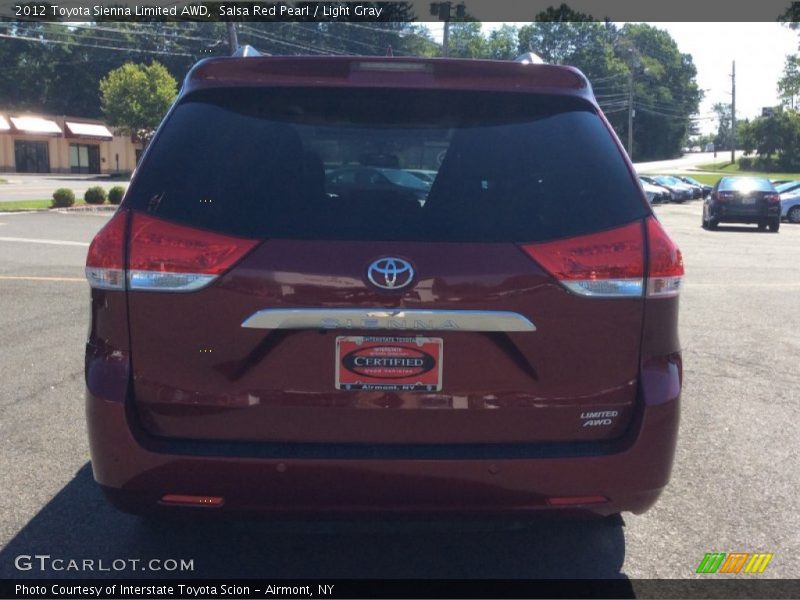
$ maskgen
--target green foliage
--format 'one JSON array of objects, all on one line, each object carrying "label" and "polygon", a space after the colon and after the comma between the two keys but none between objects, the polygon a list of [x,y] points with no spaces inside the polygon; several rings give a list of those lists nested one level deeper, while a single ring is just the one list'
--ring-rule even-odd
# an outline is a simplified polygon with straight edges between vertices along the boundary
[{"label": "green foliage", "polygon": [[114,186],[109,190],[108,195],[108,199],[111,204],[116,205],[120,204],[125,192],[125,188],[122,186]]},{"label": "green foliage", "polygon": [[781,170],[790,171],[800,170],[800,114],[793,111],[784,111],[770,117],[761,117],[753,120],[745,129],[742,142],[746,151],[750,152],[755,151],[757,158],[752,161],[751,167],[767,171]]},{"label": "green foliage", "polygon": [[51,203],[51,207],[58,208],[71,207],[75,202],[75,196],[71,189],[65,188],[58,188],[53,194]]},{"label": "green foliage", "polygon": [[635,115],[633,133],[633,155],[636,160],[648,160],[678,156],[686,139],[697,131],[690,116],[697,112],[702,95],[696,83],[696,69],[690,55],[680,53],[676,43],[667,32],[646,24],[626,24],[621,30],[609,21],[599,22],[562,4],[559,8],[551,8],[537,15],[534,22],[524,26],[518,31],[518,52],[537,52],[546,62],[573,65],[582,70],[593,84],[598,100],[621,139],[627,141],[630,83],[632,74]]},{"label": "green foliage", "polygon": [[800,96],[800,58],[791,55],[786,57],[783,74],[778,83],[778,90],[782,105],[788,108],[795,109],[797,105],[798,96]]},{"label": "green foliage", "polygon": [[93,186],[86,190],[84,194],[84,200],[87,204],[98,205],[102,204],[107,200],[107,195],[105,189],[99,186]]},{"label": "green foliage", "polygon": [[487,44],[487,58],[498,60],[514,60],[520,53],[518,50],[518,31],[516,27],[506,24],[495,30],[490,33]]},{"label": "green foliage", "polygon": [[730,150],[733,142],[731,125],[732,113],[732,108],[731,104],[721,103],[715,103],[712,108],[716,116],[718,126],[717,133],[713,140],[717,151]]},{"label": "green foliage", "polygon": [[452,22],[450,25],[449,48],[449,56],[461,58],[487,58],[489,54],[489,44],[482,32],[481,23],[476,21],[466,21],[462,22]]},{"label": "green foliage", "polygon": [[[146,27],[116,17],[91,23],[0,22],[0,33],[17,39],[0,38],[0,107],[93,117],[104,115],[112,126],[135,133],[146,140],[160,120],[175,95],[175,82],[183,79],[191,65],[202,58],[229,54],[225,22],[149,22]],[[563,4],[535,15],[534,21],[517,28],[507,24],[485,35],[479,24],[469,17],[450,23],[450,56],[510,60],[522,52],[535,52],[551,63],[575,65],[591,79],[600,103],[618,135],[626,141],[630,73],[634,75],[634,157],[637,161],[677,156],[687,137],[697,134],[690,117],[697,109],[701,94],[695,83],[695,69],[690,56],[680,53],[674,41],[666,32],[644,24],[627,23],[622,29],[610,22],[597,21]],[[355,55],[440,56],[444,50],[426,26],[413,22],[415,8],[410,2],[383,2],[379,4],[392,20],[379,23],[313,20],[292,22],[237,22],[239,42],[273,55]],[[145,67],[153,58],[163,65]]]},{"label": "green foliage", "polygon": [[111,72],[100,81],[101,99],[102,110],[109,124],[129,134],[134,134],[143,139],[149,139],[174,100],[177,93],[177,85],[175,80],[163,65],[155,61],[148,65],[127,63]]}]

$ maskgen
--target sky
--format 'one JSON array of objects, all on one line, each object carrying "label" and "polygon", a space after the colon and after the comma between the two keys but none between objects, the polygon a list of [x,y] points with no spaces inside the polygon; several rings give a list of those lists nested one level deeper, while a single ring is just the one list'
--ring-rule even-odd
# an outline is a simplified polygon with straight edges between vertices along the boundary
[{"label": "sky", "polygon": [[[699,126],[702,133],[715,132],[717,125],[715,119],[711,118],[713,105],[718,102],[729,103],[731,87],[730,73],[732,61],[736,60],[737,118],[752,118],[761,114],[761,107],[778,105],[777,82],[782,73],[786,55],[797,53],[800,35],[782,24],[769,22],[748,23],[728,22],[708,22],[700,23],[680,22],[676,23],[651,23],[651,25],[667,30],[675,40],[681,52],[691,54],[698,72],[697,79],[698,86],[705,91],[705,97],[701,105]],[[442,33],[442,23],[428,23],[434,35],[439,39]],[[484,31],[491,31],[503,23],[483,23]],[[510,23],[519,26],[525,23]]]}]

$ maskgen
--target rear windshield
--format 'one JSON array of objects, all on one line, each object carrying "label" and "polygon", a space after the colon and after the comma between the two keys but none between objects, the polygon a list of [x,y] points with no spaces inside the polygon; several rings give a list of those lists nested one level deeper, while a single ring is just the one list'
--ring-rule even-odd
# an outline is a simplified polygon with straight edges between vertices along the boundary
[{"label": "rear windshield", "polygon": [[[639,190],[608,130],[588,106],[576,99],[509,93],[316,88],[312,89],[238,89],[210,90],[190,95],[177,106],[148,151],[126,200],[129,206],[166,219],[234,235],[259,238],[434,241],[527,242],[577,235],[627,223],[648,213]],[[430,183],[410,174],[411,169],[429,172]]]},{"label": "rear windshield", "polygon": [[720,181],[718,189],[722,191],[765,191],[770,192],[775,190],[770,181],[764,178],[746,177],[735,177],[733,178],[724,178]]},{"label": "rear windshield", "polygon": [[795,181],[791,181],[775,186],[776,191],[782,193],[793,190],[800,186],[800,182]]}]

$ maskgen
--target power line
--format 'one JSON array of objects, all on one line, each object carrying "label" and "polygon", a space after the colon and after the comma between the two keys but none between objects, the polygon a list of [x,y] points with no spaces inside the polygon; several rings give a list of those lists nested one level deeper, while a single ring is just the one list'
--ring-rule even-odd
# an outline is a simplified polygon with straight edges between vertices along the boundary
[{"label": "power line", "polygon": [[0,38],[47,44],[54,44],[111,50],[115,51],[132,52],[146,54],[151,54],[192,57],[192,54],[170,51],[146,50],[134,48],[123,48],[88,44],[84,44],[76,42],[56,40],[43,38],[37,38],[4,34],[0,34]]},{"label": "power line", "polygon": [[346,55],[347,53],[332,50],[309,45],[299,44],[282,40],[254,30],[252,28],[243,26],[242,31],[254,37],[275,43],[308,51],[313,51],[322,54]]}]

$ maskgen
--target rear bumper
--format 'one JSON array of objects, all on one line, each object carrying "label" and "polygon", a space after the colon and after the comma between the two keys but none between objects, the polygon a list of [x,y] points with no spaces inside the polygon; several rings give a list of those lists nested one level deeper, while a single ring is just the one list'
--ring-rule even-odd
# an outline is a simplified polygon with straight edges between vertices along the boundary
[{"label": "rear bumper", "polygon": [[780,219],[780,208],[776,206],[768,209],[752,209],[733,207],[718,207],[715,212],[714,217],[718,222],[743,223],[758,223],[771,221]]},{"label": "rear bumper", "polygon": [[[580,510],[603,516],[623,511],[643,512],[652,506],[669,479],[678,432],[679,398],[658,404],[643,404],[626,435],[618,440],[571,449],[560,446],[517,447],[513,453],[493,446],[468,446],[460,457],[458,448],[449,447],[452,452],[427,457],[423,448],[400,447],[392,454],[370,452],[369,446],[333,457],[315,452],[294,452],[298,447],[286,445],[281,453],[253,453],[245,446],[160,441],[144,434],[124,402],[104,399],[87,391],[87,418],[94,477],[115,505],[130,512],[187,511],[194,510],[206,513],[443,513],[530,513],[544,511]],[[160,500],[167,494],[223,497],[225,502],[219,507],[191,508],[161,504]],[[555,507],[548,498],[603,495],[607,502]]]}]

